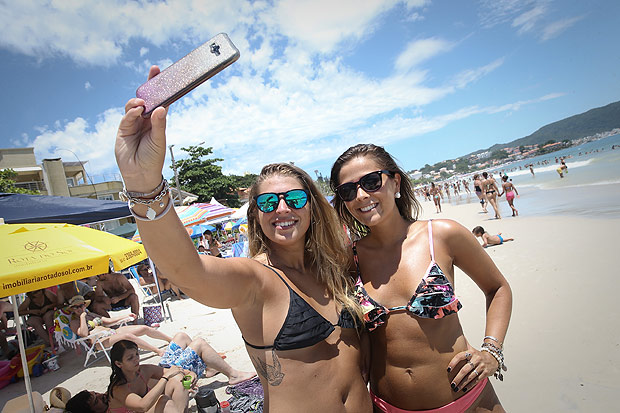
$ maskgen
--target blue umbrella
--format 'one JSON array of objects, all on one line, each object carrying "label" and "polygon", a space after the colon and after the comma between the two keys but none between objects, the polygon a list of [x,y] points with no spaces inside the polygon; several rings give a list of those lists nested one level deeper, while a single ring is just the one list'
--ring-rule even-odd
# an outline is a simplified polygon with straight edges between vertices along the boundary
[{"label": "blue umbrella", "polygon": [[201,224],[190,227],[192,230],[191,238],[198,238],[202,236],[203,232],[207,230],[214,231],[217,229],[214,226],[202,224]]},{"label": "blue umbrella", "polygon": [[247,224],[247,216],[246,218],[242,218],[240,219],[235,223],[232,226],[233,229],[238,229],[240,225],[245,224]]}]

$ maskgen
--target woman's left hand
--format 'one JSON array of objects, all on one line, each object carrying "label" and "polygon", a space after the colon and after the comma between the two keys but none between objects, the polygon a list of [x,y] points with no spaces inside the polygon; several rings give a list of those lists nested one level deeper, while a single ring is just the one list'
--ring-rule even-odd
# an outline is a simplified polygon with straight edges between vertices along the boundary
[{"label": "woman's left hand", "polygon": [[460,365],[451,383],[451,386],[454,392],[461,390],[466,391],[472,388],[481,380],[494,374],[498,366],[497,360],[487,352],[482,352],[468,345],[468,350],[456,354],[448,366],[448,372],[455,370],[456,366]]}]

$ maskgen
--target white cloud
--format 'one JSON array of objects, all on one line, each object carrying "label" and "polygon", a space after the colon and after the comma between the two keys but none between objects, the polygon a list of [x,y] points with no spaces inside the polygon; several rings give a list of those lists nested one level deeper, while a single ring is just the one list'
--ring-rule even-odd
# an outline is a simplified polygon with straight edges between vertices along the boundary
[{"label": "white cloud", "polygon": [[485,76],[499,67],[504,63],[504,58],[500,58],[492,62],[487,65],[474,69],[470,69],[460,72],[454,79],[453,84],[458,88],[462,88],[469,84],[476,82],[480,78]]},{"label": "white cloud", "polygon": [[428,39],[413,40],[406,46],[404,51],[398,56],[395,62],[395,67],[398,72],[404,72],[437,55],[450,50],[454,45],[447,41],[436,38],[426,38]]},{"label": "white cloud", "polygon": [[578,17],[567,18],[551,23],[544,27],[541,37],[542,42],[556,37],[576,23],[585,16],[576,16]]},{"label": "white cloud", "polygon": [[141,57],[142,57],[146,55],[149,51],[149,48],[143,47],[141,47],[139,51],[140,58]]},{"label": "white cloud", "polygon": [[87,91],[88,90],[92,89],[92,87],[91,83],[87,81],[87,83],[86,81],[84,87]]},{"label": "white cloud", "polygon": [[521,34],[532,31],[539,20],[544,16],[547,11],[547,7],[544,5],[537,5],[531,9],[526,11],[522,13],[513,20],[512,27],[518,28],[518,33]]}]

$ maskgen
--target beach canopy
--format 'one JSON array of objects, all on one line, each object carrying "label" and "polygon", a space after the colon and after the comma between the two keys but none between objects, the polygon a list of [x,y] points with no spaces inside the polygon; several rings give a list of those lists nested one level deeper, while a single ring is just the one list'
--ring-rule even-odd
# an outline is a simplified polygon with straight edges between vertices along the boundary
[{"label": "beach canopy", "polygon": [[148,258],[142,245],[109,233],[86,227],[67,224],[5,224],[0,226],[0,297],[28,292],[108,272],[110,259],[116,271],[125,268]]},{"label": "beach canopy", "polygon": [[[187,206],[179,206],[174,208],[181,221],[185,227],[191,227],[200,224],[213,224],[227,219],[235,210],[218,203],[217,204],[205,203],[197,203]],[[137,230],[132,238],[133,241],[142,242],[138,231]]]},{"label": "beach canopy", "polygon": [[34,195],[6,193],[0,193],[0,218],[4,218],[5,223],[9,224],[26,223],[66,223],[78,225],[127,217],[131,215],[127,204],[123,202],[73,197]]}]

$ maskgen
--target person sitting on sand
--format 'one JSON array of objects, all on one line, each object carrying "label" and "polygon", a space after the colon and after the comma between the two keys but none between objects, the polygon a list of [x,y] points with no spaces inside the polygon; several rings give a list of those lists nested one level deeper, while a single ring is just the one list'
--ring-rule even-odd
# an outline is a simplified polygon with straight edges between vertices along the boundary
[{"label": "person sitting on sand", "polygon": [[[112,372],[108,389],[108,413],[126,413],[134,411],[145,412],[183,412],[187,410],[189,399],[189,390],[184,388],[182,381],[185,376],[190,376],[193,386],[197,377],[195,372],[175,366],[165,368],[151,364],[140,365],[140,359],[137,346],[133,341],[122,340],[114,344],[110,353]],[[158,380],[151,388],[148,384],[150,380]]]},{"label": "person sitting on sand", "polygon": [[[76,295],[70,300],[70,304],[68,308],[72,315],[70,322],[70,328],[75,334],[81,337],[86,337],[92,334],[103,332],[110,334],[101,341],[103,346],[108,347],[121,340],[130,340],[134,342],[142,349],[154,352],[160,355],[164,355],[164,350],[160,349],[140,338],[139,336],[146,335],[153,338],[171,342],[173,339],[162,332],[148,326],[142,325],[129,325],[120,327],[115,330],[107,327],[115,324],[128,316],[121,316],[109,318],[107,317],[99,317],[87,311],[86,307],[90,304],[89,300],[85,300],[82,296]],[[128,317],[135,319],[136,315],[132,313]]]},{"label": "person sitting on sand", "polygon": [[477,237],[481,237],[483,241],[482,247],[485,248],[489,246],[496,245],[500,245],[506,242],[515,240],[512,238],[508,238],[502,237],[501,233],[495,235],[491,235],[487,232],[480,226],[476,226],[471,232]]},{"label": "person sitting on sand", "polygon": [[[207,378],[215,375],[221,372],[229,378],[229,385],[237,384],[256,376],[256,372],[243,372],[233,368],[202,338],[193,339],[183,332],[179,332],[174,337],[159,363],[159,367],[166,368],[173,366],[179,367],[188,371],[193,370],[198,378],[204,373]],[[107,413],[109,406],[109,394],[83,390],[71,398],[66,405],[66,411],[70,412],[99,413]]]}]

